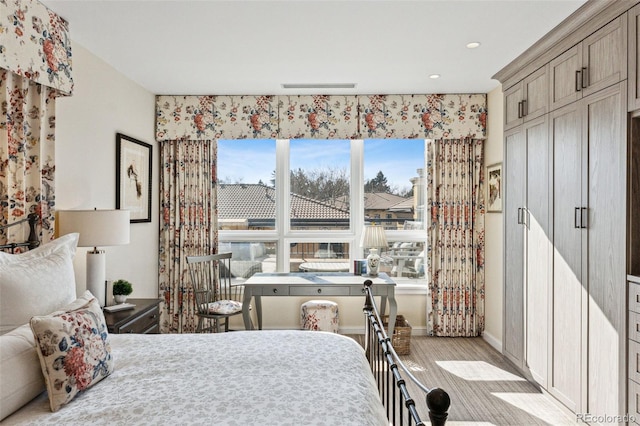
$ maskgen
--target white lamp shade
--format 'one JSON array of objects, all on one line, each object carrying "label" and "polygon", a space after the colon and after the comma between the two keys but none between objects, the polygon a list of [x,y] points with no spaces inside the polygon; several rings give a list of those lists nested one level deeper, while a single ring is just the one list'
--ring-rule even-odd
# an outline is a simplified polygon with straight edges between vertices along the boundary
[{"label": "white lamp shade", "polygon": [[79,233],[78,247],[92,247],[122,245],[129,243],[130,237],[130,212],[127,210],[63,210],[58,212],[58,235],[63,235],[76,232]]},{"label": "white lamp shade", "polygon": [[365,226],[364,231],[362,238],[361,245],[364,248],[386,248],[387,244],[386,235],[383,226],[379,225],[371,225],[369,226]]}]

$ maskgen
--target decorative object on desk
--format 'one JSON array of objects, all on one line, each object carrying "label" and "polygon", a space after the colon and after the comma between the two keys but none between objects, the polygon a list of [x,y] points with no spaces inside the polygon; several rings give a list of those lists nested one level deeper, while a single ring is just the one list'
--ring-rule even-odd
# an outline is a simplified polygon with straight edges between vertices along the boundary
[{"label": "decorative object on desk", "polygon": [[101,307],[106,305],[106,255],[104,250],[98,250],[97,246],[107,246],[124,245],[129,243],[130,229],[129,221],[130,217],[128,210],[64,210],[58,211],[58,236],[78,231],[79,235],[78,247],[94,247],[87,252],[86,283],[87,288],[98,300]]},{"label": "decorative object on desk", "polygon": [[502,194],[501,187],[502,163],[496,163],[498,164],[491,165],[487,167],[487,206],[487,212],[502,212]]},{"label": "decorative object on desk", "polygon": [[130,223],[144,222],[151,222],[152,160],[152,146],[117,132],[116,139],[116,209],[125,209],[131,212]]},{"label": "decorative object on desk", "polygon": [[380,225],[368,225],[370,226],[365,226],[362,239],[361,246],[366,249],[369,248],[369,254],[367,257],[367,275],[373,277],[378,276],[378,273],[380,261],[380,256],[378,253],[378,249],[387,247],[386,237],[384,228]]},{"label": "decorative object on desk", "polygon": [[131,294],[133,290],[131,283],[123,279],[119,279],[113,282],[113,295],[115,300],[117,304],[121,304],[126,302],[127,296]]}]

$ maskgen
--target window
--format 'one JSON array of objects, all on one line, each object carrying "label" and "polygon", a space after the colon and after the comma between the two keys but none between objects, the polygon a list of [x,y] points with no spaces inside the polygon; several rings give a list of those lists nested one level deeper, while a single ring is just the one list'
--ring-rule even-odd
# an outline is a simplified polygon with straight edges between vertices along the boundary
[{"label": "window", "polygon": [[218,140],[218,207],[220,250],[237,252],[233,259],[244,263],[237,268],[243,277],[259,270],[266,271],[334,270],[353,271],[353,260],[365,257],[367,253],[359,246],[364,225],[372,223],[384,225],[389,246],[381,252],[381,269],[399,282],[424,282],[425,246],[426,242],[424,194],[425,140],[314,140],[295,139],[289,140]]}]

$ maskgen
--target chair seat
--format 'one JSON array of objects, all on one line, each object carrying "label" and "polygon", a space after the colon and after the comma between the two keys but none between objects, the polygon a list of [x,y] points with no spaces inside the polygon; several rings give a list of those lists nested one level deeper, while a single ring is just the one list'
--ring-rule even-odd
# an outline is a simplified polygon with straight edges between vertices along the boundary
[{"label": "chair seat", "polygon": [[242,311],[242,302],[237,301],[233,300],[221,300],[217,301],[208,303],[207,310],[207,314],[217,315],[215,314],[223,315],[227,315],[234,314],[238,313]]}]

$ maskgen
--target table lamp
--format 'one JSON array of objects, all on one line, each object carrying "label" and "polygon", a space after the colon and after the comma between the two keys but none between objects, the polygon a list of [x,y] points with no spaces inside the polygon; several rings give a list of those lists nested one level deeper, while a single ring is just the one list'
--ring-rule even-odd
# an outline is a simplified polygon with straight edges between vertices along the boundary
[{"label": "table lamp", "polygon": [[93,247],[93,250],[87,251],[86,262],[86,287],[98,300],[101,307],[105,307],[106,297],[106,255],[104,250],[99,250],[97,246],[111,246],[128,244],[130,237],[130,212],[126,210],[66,210],[58,211],[58,235],[63,235],[75,232],[79,233],[78,247]]},{"label": "table lamp", "polygon": [[382,248],[387,247],[386,235],[383,226],[379,225],[371,225],[365,226],[361,246],[369,249],[369,254],[366,259],[367,265],[367,275],[373,277],[378,276],[379,265],[380,263],[380,256],[378,253],[378,248]]}]

